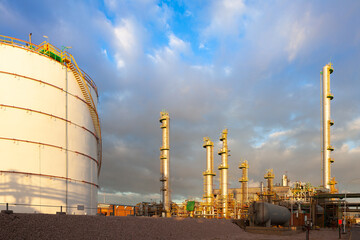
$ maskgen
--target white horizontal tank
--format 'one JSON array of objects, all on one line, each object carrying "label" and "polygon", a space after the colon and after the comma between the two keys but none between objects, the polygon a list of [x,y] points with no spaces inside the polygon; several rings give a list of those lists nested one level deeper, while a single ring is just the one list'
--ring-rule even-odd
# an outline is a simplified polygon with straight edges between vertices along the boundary
[{"label": "white horizontal tank", "polygon": [[96,110],[97,100],[97,88],[89,76],[82,72],[70,54],[64,52],[45,42],[39,45],[7,37],[0,36],[0,170],[0,209],[5,209],[5,204],[9,203],[9,209],[15,212],[34,213],[54,213],[62,211],[71,214],[96,214],[97,208],[98,176],[101,164],[101,137],[99,121]]}]

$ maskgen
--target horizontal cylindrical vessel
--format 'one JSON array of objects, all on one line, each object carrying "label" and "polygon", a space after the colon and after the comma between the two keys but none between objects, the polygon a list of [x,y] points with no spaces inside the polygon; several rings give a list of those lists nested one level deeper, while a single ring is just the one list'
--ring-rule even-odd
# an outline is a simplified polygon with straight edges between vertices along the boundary
[{"label": "horizontal cylindrical vessel", "polygon": [[290,211],[285,207],[280,206],[272,204],[265,202],[253,202],[251,206],[249,211],[250,217],[254,224],[257,225],[288,225],[291,215],[290,216]]},{"label": "horizontal cylindrical vessel", "polygon": [[[97,88],[87,75],[82,74],[75,61],[64,62],[52,45],[46,43],[39,46],[11,38],[3,37],[0,40],[0,87],[0,117],[1,121],[0,130],[0,182],[2,189],[0,196],[0,208],[5,209],[4,203],[8,203],[12,211],[19,212],[25,212],[54,213],[62,211],[71,214],[96,214],[98,183],[98,174],[101,163],[101,138],[99,125],[94,124],[98,120],[96,112],[97,98]],[[86,90],[88,95],[84,96]],[[81,80],[83,85],[79,84]]]}]

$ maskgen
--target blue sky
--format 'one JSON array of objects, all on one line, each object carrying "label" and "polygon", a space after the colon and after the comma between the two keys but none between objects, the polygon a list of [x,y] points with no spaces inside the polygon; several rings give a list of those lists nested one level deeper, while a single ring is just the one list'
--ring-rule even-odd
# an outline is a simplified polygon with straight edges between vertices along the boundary
[{"label": "blue sky", "polygon": [[[320,99],[319,72],[331,59],[335,70],[332,76],[331,88],[335,97],[332,103],[332,118],[335,122],[332,133],[332,140],[335,148],[332,172],[339,182],[340,191],[360,191],[358,173],[360,169],[360,96],[358,92],[360,81],[358,71],[360,59],[360,3],[356,1],[246,1],[239,0],[177,1],[134,0],[125,1],[107,0],[71,1],[20,1],[0,0],[0,34],[27,40],[29,32],[33,32],[33,43],[43,42],[43,35],[49,36],[50,42],[57,46],[72,46],[71,52],[85,71],[95,80],[100,92],[99,111],[102,125],[104,162],[99,181],[101,187],[100,201],[105,197],[109,201],[127,204],[159,199],[160,187],[159,177],[161,134],[158,120],[161,109],[169,111],[171,119],[171,175],[172,197],[176,200],[201,197],[203,193],[203,183],[202,172],[205,168],[205,152],[202,146],[202,138],[208,136],[219,146],[218,138],[223,128],[229,128],[229,147],[232,151],[229,159],[231,187],[241,187],[237,180],[241,174],[237,167],[241,159],[248,159],[250,167],[249,172],[250,184],[256,187],[262,179],[267,168],[274,168],[275,182],[280,182],[281,175],[287,172],[292,181],[310,182],[317,186],[321,184],[320,135]],[[221,163],[218,155],[213,158],[215,167]],[[214,184],[218,188],[218,174]]]}]

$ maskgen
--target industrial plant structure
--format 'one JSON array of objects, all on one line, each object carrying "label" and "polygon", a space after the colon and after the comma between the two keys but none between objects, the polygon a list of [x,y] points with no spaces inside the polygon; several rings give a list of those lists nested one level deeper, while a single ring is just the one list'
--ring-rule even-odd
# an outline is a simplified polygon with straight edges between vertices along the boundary
[{"label": "industrial plant structure", "polygon": [[262,195],[266,196],[268,202],[271,203],[272,201],[272,199],[275,194],[273,190],[273,180],[275,177],[274,172],[273,174],[273,169],[269,169],[264,176],[264,179],[266,179],[268,183],[267,186],[267,191]]},{"label": "industrial plant structure", "polygon": [[245,205],[248,201],[248,167],[249,169],[248,161],[246,160],[240,164],[238,168],[242,170],[242,176],[239,180],[240,183],[241,181],[242,189],[241,187],[242,191],[241,205]]},{"label": "industrial plant structure", "polygon": [[97,112],[98,93],[95,83],[84,71],[80,69],[73,56],[67,52],[65,47],[62,51],[46,41],[37,46],[30,41],[25,41],[0,35],[0,80],[1,84],[0,93],[0,116],[1,120],[0,131],[0,182],[1,186],[0,207],[4,209],[6,202],[15,212],[38,213],[48,213],[65,212],[71,214],[96,214],[97,208],[98,177],[101,166],[101,133],[99,119]]},{"label": "industrial plant structure", "polygon": [[220,188],[221,194],[219,197],[219,201],[220,203],[218,209],[219,207],[219,215],[222,217],[226,218],[229,216],[228,209],[228,158],[228,154],[229,150],[228,149],[227,138],[228,130],[224,129],[220,137],[220,141],[222,141],[222,147],[218,152],[218,153],[221,157],[221,163],[218,168],[220,171]]},{"label": "industrial plant structure", "polygon": [[334,193],[336,192],[335,185],[336,183],[335,178],[331,178],[331,164],[335,161],[330,155],[331,152],[334,151],[334,147],[331,145],[330,136],[330,127],[334,125],[334,123],[330,117],[330,104],[334,97],[330,90],[330,76],[333,72],[333,65],[330,63],[323,67],[322,73],[320,71],[322,82],[322,133],[323,131],[322,138],[322,179],[323,187],[329,190]]},{"label": "industrial plant structure", "polygon": [[[304,219],[294,219],[300,216],[308,216],[318,226],[330,226],[336,220],[342,217],[342,211],[349,211],[346,201],[337,200],[345,197],[341,194],[336,194],[335,179],[331,177],[330,164],[334,162],[330,155],[333,150],[330,140],[330,128],[334,123],[330,118],[330,100],[334,99],[330,91],[330,74],[334,71],[331,63],[325,65],[321,73],[322,87],[322,187],[314,187],[309,183],[294,182],[290,187],[287,175],[282,175],[281,184],[274,184],[275,175],[273,169],[268,169],[263,177],[267,182],[265,189],[262,181],[260,186],[248,187],[248,170],[251,165],[246,160],[238,165],[243,174],[239,180],[242,188],[229,188],[228,171],[228,159],[230,151],[228,147],[228,130],[224,128],[219,139],[223,143],[218,152],[221,160],[219,167],[219,189],[214,188],[214,144],[208,137],[204,139],[203,147],[206,151],[206,169],[203,173],[204,181],[204,192],[202,202],[191,200],[178,204],[171,202],[170,173],[170,118],[168,112],[162,111],[159,119],[162,131],[162,145],[160,149],[160,162],[162,203],[141,203],[136,206],[126,206],[115,204],[104,204],[97,207],[98,178],[102,162],[100,121],[97,112],[98,93],[95,83],[84,71],[80,69],[73,56],[67,52],[65,48],[61,50],[46,41],[37,46],[31,42],[4,36],[0,36],[0,102],[0,116],[2,123],[0,127],[0,182],[2,189],[0,196],[0,206],[3,210],[8,203],[13,211],[28,213],[51,213],[62,212],[70,214],[89,214],[124,215],[150,216],[154,215],[190,217],[248,219],[254,225],[258,224],[266,226],[282,224],[287,225],[304,224]],[[360,197],[360,194],[353,194],[352,197]],[[360,207],[360,203],[355,203],[354,207]]]},{"label": "industrial plant structure", "polygon": [[[171,216],[188,217],[221,218],[227,218],[249,220],[251,225],[266,226],[276,225],[293,226],[298,226],[306,224],[306,219],[310,219],[318,226],[332,226],[335,220],[342,217],[342,211],[353,211],[342,207],[345,204],[333,199],[343,197],[335,195],[334,180],[329,178],[330,189],[325,186],[315,187],[309,183],[305,183],[298,181],[290,185],[290,181],[287,174],[281,175],[280,184],[274,182],[275,178],[275,174],[273,169],[268,169],[263,176],[266,181],[266,188],[261,181],[260,186],[254,187],[248,187],[248,174],[249,164],[246,160],[240,163],[239,168],[242,172],[242,176],[238,179],[241,184],[241,188],[229,188],[228,175],[228,158],[230,150],[228,148],[227,129],[222,131],[220,138],[222,145],[218,152],[220,156],[221,163],[218,169],[220,173],[219,182],[219,188],[215,189],[213,178],[216,174],[213,169],[213,150],[214,144],[208,137],[204,138],[203,148],[206,148],[206,169],[203,173],[204,179],[204,192],[202,202],[198,202],[193,200],[185,200],[182,204],[170,203],[170,210]],[[325,135],[324,145],[327,151],[331,151],[329,127],[333,124],[329,119],[329,114],[324,117],[327,128],[324,127]],[[153,215],[159,212],[159,206],[166,206],[161,204],[151,203]],[[164,139],[168,139],[167,133],[163,131],[163,146],[161,150],[168,150],[168,145]],[[169,115],[162,113],[160,121],[164,120]],[[167,154],[161,154],[161,159],[168,159]],[[332,65],[330,64],[323,69],[327,70],[332,69]],[[147,203],[142,203],[138,206],[147,206]],[[164,162],[162,161],[162,173],[164,177],[163,168]],[[329,96],[329,89],[324,96]],[[167,125],[163,123],[162,127],[165,128]],[[323,111],[329,113],[329,109]],[[355,204],[350,206],[360,206]],[[163,198],[163,202],[167,201]],[[355,194],[354,197],[359,196]],[[163,187],[164,190],[168,189]]]},{"label": "industrial plant structure", "polygon": [[170,172],[170,146],[169,142],[170,140],[169,138],[170,120],[169,114],[164,111],[160,113],[160,120],[162,132],[162,145],[160,148],[160,168],[161,176],[160,180],[162,183],[162,187],[161,187],[163,207],[163,214],[167,217],[171,217],[171,213],[170,206],[171,202],[169,176]]},{"label": "industrial plant structure", "polygon": [[205,139],[204,137],[204,142],[203,146],[206,150],[206,170],[203,174],[204,178],[204,194],[203,196],[204,200],[203,207],[204,205],[203,212],[204,210],[203,215],[207,217],[208,218],[213,218],[214,216],[214,205],[213,184],[213,177],[217,175],[214,173],[213,164],[213,149],[214,145],[210,138],[206,137]]}]

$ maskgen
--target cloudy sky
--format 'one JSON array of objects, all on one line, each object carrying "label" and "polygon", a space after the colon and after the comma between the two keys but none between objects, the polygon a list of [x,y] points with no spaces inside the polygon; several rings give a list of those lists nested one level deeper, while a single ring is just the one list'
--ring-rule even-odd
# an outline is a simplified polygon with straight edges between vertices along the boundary
[{"label": "cloudy sky", "polygon": [[[141,0],[90,0],[86,1],[24,0],[0,0],[0,34],[26,40],[32,31],[34,43],[41,43],[45,34],[55,46],[72,46],[71,52],[79,64],[95,81],[99,89],[99,113],[101,118],[103,142],[103,164],[99,181],[100,187],[99,201],[133,204],[141,201],[160,200],[160,160],[161,132],[159,120],[160,110],[167,109],[171,118],[171,178],[172,198],[177,201],[202,197],[203,191],[203,181],[202,172],[205,168],[205,151],[202,147],[203,137],[209,136],[215,143],[215,152],[220,147],[219,136],[224,127],[229,129],[229,179],[231,187],[240,187],[238,179],[241,175],[238,165],[241,160],[248,159],[250,186],[257,186],[262,179],[266,169],[274,168],[275,182],[280,182],[281,175],[287,173],[291,181],[311,182],[315,187],[321,184],[320,127],[320,84],[319,73],[324,65],[331,61],[334,66],[334,72],[331,76],[331,89],[334,96],[331,114],[335,124],[332,128],[332,143],[334,147],[332,171],[337,180],[340,191],[360,192],[360,76],[360,1],[282,1],[189,0],[169,1]],[[216,170],[220,162],[220,156],[214,155]],[[214,182],[217,189],[219,173]]]}]

